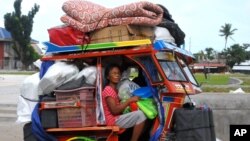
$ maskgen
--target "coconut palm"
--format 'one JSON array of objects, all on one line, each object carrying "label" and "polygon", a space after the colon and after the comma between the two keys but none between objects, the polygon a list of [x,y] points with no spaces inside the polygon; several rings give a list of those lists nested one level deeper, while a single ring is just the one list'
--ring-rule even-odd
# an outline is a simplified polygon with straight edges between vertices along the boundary
[{"label": "coconut palm", "polygon": [[226,25],[222,25],[220,30],[218,31],[221,32],[220,36],[224,36],[225,38],[225,50],[226,48],[228,37],[232,39],[233,40],[235,40],[231,37],[237,29],[236,28],[232,29],[232,24],[226,23],[224,24]]}]

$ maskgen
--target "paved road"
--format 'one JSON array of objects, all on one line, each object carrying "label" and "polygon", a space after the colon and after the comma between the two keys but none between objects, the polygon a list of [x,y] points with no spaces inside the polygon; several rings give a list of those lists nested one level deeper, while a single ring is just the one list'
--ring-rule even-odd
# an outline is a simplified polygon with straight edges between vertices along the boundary
[{"label": "paved road", "polygon": [[[0,99],[0,103],[16,103],[17,101],[18,96],[20,93],[20,86],[22,82],[28,75],[0,75],[0,95],[2,98]],[[5,99],[2,99],[3,98]]]},{"label": "paved road", "polygon": [[20,86],[22,82],[27,76],[28,75],[0,75],[0,141],[23,141],[23,128],[22,130],[23,125],[17,124],[15,123],[16,117],[16,106],[20,92]]},{"label": "paved road", "polygon": [[[22,130],[23,125],[17,124],[15,123],[16,117],[16,106],[20,92],[20,86],[22,82],[27,76],[28,75],[0,75],[0,141],[23,141],[23,128]],[[235,98],[230,98],[231,100]],[[211,97],[211,95],[208,96]]]}]

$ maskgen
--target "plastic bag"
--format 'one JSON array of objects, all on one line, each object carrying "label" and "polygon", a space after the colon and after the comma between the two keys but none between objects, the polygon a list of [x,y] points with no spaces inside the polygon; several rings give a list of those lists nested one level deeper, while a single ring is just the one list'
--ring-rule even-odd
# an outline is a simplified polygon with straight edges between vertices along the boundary
[{"label": "plastic bag", "polygon": [[79,72],[78,68],[74,65],[72,64],[68,64],[65,62],[57,62],[51,66],[47,71],[45,75],[43,77],[39,83],[39,91],[41,91],[43,95],[44,94],[48,94],[55,90],[55,89],[63,84],[68,82],[69,81],[73,80],[77,76]]},{"label": "plastic bag", "polygon": [[149,87],[142,87],[140,88],[139,88],[133,91],[132,94],[135,96],[139,96],[141,98],[149,98],[153,96],[152,93],[151,89],[153,88]]},{"label": "plastic bag", "polygon": [[156,25],[155,30],[155,40],[161,40],[165,41],[169,43],[171,43],[175,45],[175,40],[170,33],[167,28],[161,27],[157,27]]},{"label": "plastic bag", "polygon": [[79,79],[81,77],[85,77],[85,81],[86,83],[91,85],[95,85],[97,73],[97,69],[96,66],[89,66],[84,68],[79,72],[79,73],[76,78],[77,79]]},{"label": "plastic bag", "polygon": [[123,101],[127,100],[128,99],[129,99],[132,95],[133,97],[132,92],[137,89],[141,87],[140,86],[134,82],[129,79],[135,79],[133,78],[138,77],[138,69],[130,67],[127,70],[122,73],[121,80],[118,84],[117,86],[119,99]]},{"label": "plastic bag", "polygon": [[84,33],[80,31],[69,26],[63,25],[64,26],[59,26],[48,29],[49,37],[50,38],[50,42],[56,44],[60,46],[77,45],[81,45],[90,43],[89,42],[89,37]]},{"label": "plastic bag", "polygon": [[135,83],[134,82],[127,79],[121,81],[120,82],[117,87],[118,91],[118,95],[120,100],[126,100],[132,96],[133,96],[132,93],[133,91],[141,87]]},{"label": "plastic bag", "polygon": [[38,86],[40,81],[39,74],[40,73],[35,73],[35,74],[28,76],[22,83],[20,89],[20,93],[23,97],[31,100],[35,100],[38,101],[39,99],[39,95],[43,94],[42,93],[38,93]]},{"label": "plastic bag", "polygon": [[139,99],[141,100],[137,101],[137,104],[140,110],[144,112],[143,113],[147,116],[146,117],[150,119],[154,119],[157,115],[158,114],[156,104],[155,104],[153,99],[149,98],[145,98],[147,99]]},{"label": "plastic bag", "polygon": [[23,82],[21,85],[20,90],[21,96],[19,96],[17,106],[17,123],[22,123],[31,121],[31,114],[36,104],[39,99],[38,96],[42,94],[38,92],[38,85],[40,81],[39,74],[40,73],[36,73],[32,75],[27,77]]}]

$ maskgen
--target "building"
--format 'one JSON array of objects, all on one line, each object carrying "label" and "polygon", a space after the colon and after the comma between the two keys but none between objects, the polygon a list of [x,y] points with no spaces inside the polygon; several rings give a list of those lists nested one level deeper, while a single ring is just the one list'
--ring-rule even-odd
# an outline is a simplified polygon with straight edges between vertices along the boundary
[{"label": "building", "polygon": [[202,52],[200,53],[194,54],[196,57],[196,63],[193,64],[189,66],[191,70],[195,73],[195,72],[204,73],[224,73],[228,71],[228,66],[226,64],[226,60],[222,58],[217,54],[218,55],[214,55],[214,59],[210,60],[208,59],[207,55]]},{"label": "building", "polygon": [[190,66],[191,70],[195,73],[195,72],[204,73],[204,72],[209,73],[223,73],[227,71],[227,66],[225,64],[216,62],[202,62],[200,63],[195,63],[191,65]]},{"label": "building", "polygon": [[[17,57],[17,56],[14,51],[12,47],[13,45],[13,41],[10,33],[5,29],[1,27],[0,28],[0,69],[9,70],[11,70],[20,69],[22,65],[21,66],[21,62]],[[38,54],[42,54],[42,52],[40,48],[39,48],[37,44],[40,43],[37,41],[32,39],[32,40],[31,44],[34,49]]]},{"label": "building", "polygon": [[239,64],[233,66],[232,71],[234,72],[245,73],[250,74],[250,60],[246,60],[246,61]]}]

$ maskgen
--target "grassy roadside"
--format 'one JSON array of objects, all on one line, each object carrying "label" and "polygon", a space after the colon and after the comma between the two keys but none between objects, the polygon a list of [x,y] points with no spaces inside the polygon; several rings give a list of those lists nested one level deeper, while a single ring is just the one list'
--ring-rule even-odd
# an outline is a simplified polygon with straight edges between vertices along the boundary
[{"label": "grassy roadside", "polygon": [[[205,77],[203,73],[196,73],[194,75],[198,82],[198,83],[202,85],[201,87],[204,93],[205,92],[224,92],[228,93],[231,90],[235,90],[238,88],[243,88],[241,89],[247,93],[250,93],[250,74],[242,74],[238,73],[232,74],[212,74],[212,73],[207,75],[207,79],[205,79]],[[0,75],[31,75],[37,72],[38,71],[1,71],[0,69]],[[236,78],[241,80],[244,82],[239,86],[233,86],[235,85],[226,86],[229,84],[230,78],[231,77]]]},{"label": "grassy roadside", "polygon": [[198,84],[214,85],[227,85],[229,82],[229,75],[213,74],[209,74],[207,75],[207,79],[206,79],[204,74],[200,73],[196,74],[195,75],[195,76],[197,80],[200,83]]},{"label": "grassy roadside", "polygon": [[250,86],[250,75],[247,77],[239,77],[237,78],[243,81],[242,85],[246,86]]},{"label": "grassy roadside", "polygon": [[[239,87],[220,87],[218,86],[214,87],[202,86],[203,93],[204,92],[220,92],[227,93],[231,91],[234,91],[239,88]],[[240,87],[245,93],[250,93],[250,87]]]},{"label": "grassy roadside", "polygon": [[[198,74],[194,74],[194,75],[199,83],[200,84],[202,84],[202,90],[205,92],[228,92],[231,90],[235,90],[239,88],[243,88],[241,89],[247,93],[250,93],[250,75],[248,74],[242,74],[238,73],[232,74],[210,74],[206,75],[208,76],[206,80],[204,74],[200,73],[196,73]],[[241,80],[244,82],[240,85],[228,85],[230,80],[230,77],[236,78]]]},{"label": "grassy roadside", "polygon": [[32,75],[33,74],[37,72],[35,71],[0,71],[0,75]]}]

